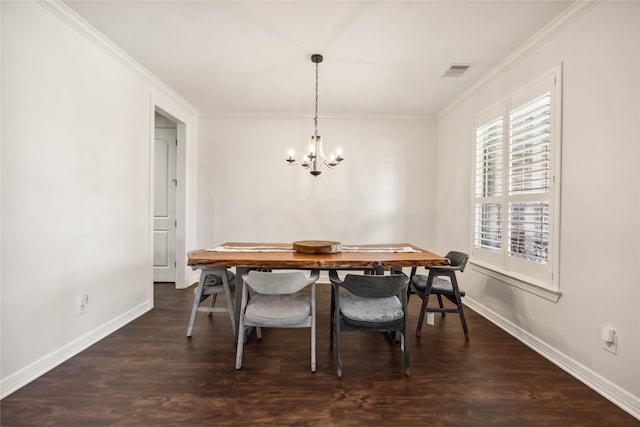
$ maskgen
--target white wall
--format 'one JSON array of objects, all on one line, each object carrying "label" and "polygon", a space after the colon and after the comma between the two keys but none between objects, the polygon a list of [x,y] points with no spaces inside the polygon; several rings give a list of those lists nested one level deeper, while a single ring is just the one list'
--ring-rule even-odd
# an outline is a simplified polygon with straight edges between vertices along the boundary
[{"label": "white wall", "polygon": [[[141,314],[152,306],[151,198],[153,109],[156,104],[183,120],[192,130],[187,142],[195,150],[197,118],[171,94],[161,88],[126,58],[100,40],[62,4],[38,4],[31,2],[2,2],[2,152],[1,349],[2,395],[9,393]],[[90,296],[87,313],[78,315],[79,298],[84,292]],[[185,234],[193,240],[195,226],[192,221]],[[194,153],[187,153],[184,158],[194,158]]]},{"label": "white wall", "polygon": [[435,195],[435,165],[436,129],[434,120],[425,118],[326,118],[319,116],[319,132],[323,137],[326,155],[337,147],[343,148],[345,161],[333,170],[323,168],[322,174],[315,178],[300,166],[290,166],[284,161],[291,147],[299,156],[307,149],[313,126],[312,118],[288,117],[207,117],[200,120],[198,178],[198,247],[209,247],[229,241],[264,242],[288,242],[311,239],[336,240],[346,244],[393,242],[411,242],[431,249],[435,241],[433,199]]},{"label": "white wall", "polygon": [[[469,299],[505,325],[509,325],[553,356],[567,368],[640,418],[640,249],[639,149],[640,133],[640,2],[601,2],[567,27],[504,69],[454,106],[440,115],[438,127],[437,250],[441,252],[454,248],[470,251],[471,242],[470,205],[472,126],[473,115],[490,106],[537,77],[563,63],[563,114],[560,281],[562,296],[556,304],[487,277],[470,269],[461,277]],[[619,336],[617,355],[603,351],[601,326],[614,326]]]}]

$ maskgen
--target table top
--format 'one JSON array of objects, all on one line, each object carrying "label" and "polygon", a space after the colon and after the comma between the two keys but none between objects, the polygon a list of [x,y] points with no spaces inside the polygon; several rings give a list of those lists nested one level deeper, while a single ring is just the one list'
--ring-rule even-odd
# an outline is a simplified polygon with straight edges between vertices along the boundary
[{"label": "table top", "polygon": [[448,265],[448,259],[407,243],[394,244],[356,245],[342,245],[342,252],[336,253],[317,254],[299,253],[294,251],[291,243],[251,243],[229,242],[215,248],[194,250],[188,253],[188,265],[194,268],[211,267],[248,267],[272,269],[282,268],[303,269],[376,269],[394,267],[411,267]]}]

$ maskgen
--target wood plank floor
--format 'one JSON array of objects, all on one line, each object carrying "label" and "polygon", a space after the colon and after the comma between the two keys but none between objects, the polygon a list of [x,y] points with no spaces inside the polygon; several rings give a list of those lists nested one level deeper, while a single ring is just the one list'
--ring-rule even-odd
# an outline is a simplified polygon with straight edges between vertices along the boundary
[{"label": "wood plank floor", "polygon": [[469,309],[467,313],[471,339],[466,343],[457,315],[436,316],[436,326],[425,325],[420,339],[414,334],[419,309],[417,297],[411,299],[411,378],[404,377],[402,356],[398,345],[391,345],[381,333],[345,333],[343,337],[344,378],[337,380],[333,353],[329,345],[328,317],[329,297],[328,286],[318,286],[318,371],[314,374],[309,371],[309,330],[266,330],[260,343],[253,339],[246,345],[242,370],[234,370],[235,348],[227,313],[199,314],[192,340],[185,337],[194,289],[177,290],[171,285],[156,284],[155,309],[1,401],[1,426],[133,426],[175,425],[180,426],[508,426],[639,426],[640,422]]}]

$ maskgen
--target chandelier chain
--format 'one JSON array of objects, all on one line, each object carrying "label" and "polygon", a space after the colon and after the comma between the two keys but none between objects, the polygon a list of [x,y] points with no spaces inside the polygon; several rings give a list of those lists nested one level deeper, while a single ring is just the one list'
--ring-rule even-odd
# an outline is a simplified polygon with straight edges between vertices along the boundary
[{"label": "chandelier chain", "polygon": [[315,108],[314,125],[315,131],[314,135],[317,136],[318,134],[318,128],[317,124],[318,118],[318,88],[319,82],[318,84],[319,78],[318,79],[319,74],[318,72],[319,66],[318,68],[318,63],[316,63],[316,73],[315,80],[316,78],[315,91]]}]

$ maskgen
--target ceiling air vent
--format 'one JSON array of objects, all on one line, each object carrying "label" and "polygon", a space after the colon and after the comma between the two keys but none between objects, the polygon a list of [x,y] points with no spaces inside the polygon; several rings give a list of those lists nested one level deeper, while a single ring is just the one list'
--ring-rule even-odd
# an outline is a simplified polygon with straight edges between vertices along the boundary
[{"label": "ceiling air vent", "polygon": [[446,77],[458,77],[460,76],[468,70],[473,64],[452,64],[449,69],[445,72],[443,76]]}]

